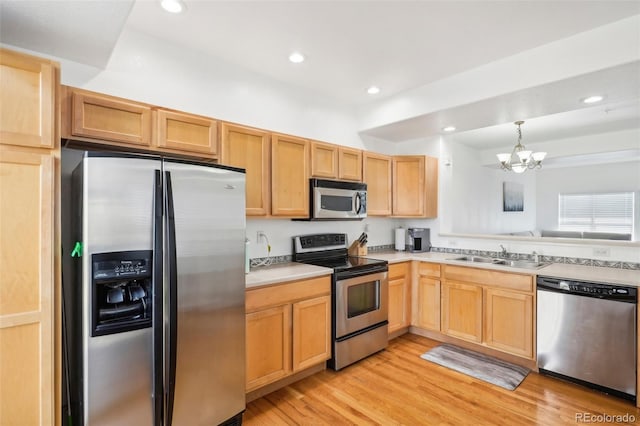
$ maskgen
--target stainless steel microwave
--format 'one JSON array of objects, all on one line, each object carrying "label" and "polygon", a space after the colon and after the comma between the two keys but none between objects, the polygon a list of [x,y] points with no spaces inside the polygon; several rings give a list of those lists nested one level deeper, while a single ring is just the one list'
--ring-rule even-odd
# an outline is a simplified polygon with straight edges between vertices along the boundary
[{"label": "stainless steel microwave", "polygon": [[310,209],[311,215],[310,220],[360,220],[367,217],[367,185],[363,183],[336,181],[320,179],[310,179]]}]

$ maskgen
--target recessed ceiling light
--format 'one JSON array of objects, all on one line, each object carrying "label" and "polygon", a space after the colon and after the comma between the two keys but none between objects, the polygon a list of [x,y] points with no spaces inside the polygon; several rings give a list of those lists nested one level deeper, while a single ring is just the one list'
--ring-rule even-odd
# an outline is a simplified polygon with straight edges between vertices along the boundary
[{"label": "recessed ceiling light", "polygon": [[452,132],[456,130],[457,129],[453,126],[446,126],[448,127],[443,127],[442,130],[446,132]]},{"label": "recessed ceiling light", "polygon": [[186,6],[182,0],[161,0],[161,4],[162,8],[168,12],[177,14],[183,12],[186,8]]},{"label": "recessed ceiling light", "polygon": [[604,97],[599,95],[595,95],[582,99],[582,101],[583,103],[588,104],[596,103],[601,101],[605,98]]},{"label": "recessed ceiling light", "polygon": [[367,89],[367,93],[372,95],[377,94],[381,91],[380,90],[377,86],[372,86]]},{"label": "recessed ceiling light", "polygon": [[304,61],[305,60],[305,56],[302,54],[298,52],[294,52],[290,54],[289,59],[292,63],[300,63]]}]

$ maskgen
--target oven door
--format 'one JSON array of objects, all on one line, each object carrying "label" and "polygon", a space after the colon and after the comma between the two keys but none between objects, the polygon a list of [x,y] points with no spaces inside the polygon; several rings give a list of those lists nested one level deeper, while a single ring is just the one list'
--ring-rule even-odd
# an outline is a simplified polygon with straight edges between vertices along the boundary
[{"label": "oven door", "polygon": [[336,339],[345,336],[384,321],[388,319],[388,279],[387,272],[379,272],[346,279],[336,279],[336,316],[335,320],[336,328]]}]

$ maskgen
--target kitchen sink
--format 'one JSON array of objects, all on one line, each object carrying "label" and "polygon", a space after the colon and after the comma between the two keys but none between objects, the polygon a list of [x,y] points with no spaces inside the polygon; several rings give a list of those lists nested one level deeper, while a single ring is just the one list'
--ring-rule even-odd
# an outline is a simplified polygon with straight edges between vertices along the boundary
[{"label": "kitchen sink", "polygon": [[526,260],[512,260],[495,258],[478,256],[464,256],[460,257],[452,258],[450,260],[470,262],[479,263],[487,263],[495,265],[507,266],[512,267],[528,269],[537,269],[547,265],[546,263],[532,261]]},{"label": "kitchen sink", "polygon": [[488,257],[474,256],[462,256],[464,257],[459,257],[451,259],[451,260],[464,261],[482,263],[495,263],[496,259]]},{"label": "kitchen sink", "polygon": [[548,265],[545,263],[526,260],[512,260],[496,259],[494,264],[520,268],[531,269],[536,269]]}]

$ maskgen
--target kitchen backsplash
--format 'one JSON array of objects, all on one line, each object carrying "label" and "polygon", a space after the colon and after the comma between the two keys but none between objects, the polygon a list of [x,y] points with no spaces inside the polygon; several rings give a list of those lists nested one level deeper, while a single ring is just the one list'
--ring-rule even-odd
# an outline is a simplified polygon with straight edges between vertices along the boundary
[{"label": "kitchen backsplash", "polygon": [[[595,259],[555,256],[551,256],[539,255],[539,261],[546,263],[558,263],[584,265],[590,266],[640,270],[640,263],[616,261],[608,261]],[[432,247],[433,252],[494,257],[502,257],[501,253],[497,251],[490,251],[463,249],[457,249],[442,247]],[[292,255],[280,255],[275,256],[250,259],[252,268],[292,262]],[[387,245],[369,246],[368,251],[369,253],[394,251],[394,245],[388,243]],[[507,253],[506,258],[513,260],[519,259],[524,260],[534,260],[534,255],[525,253]]]}]

